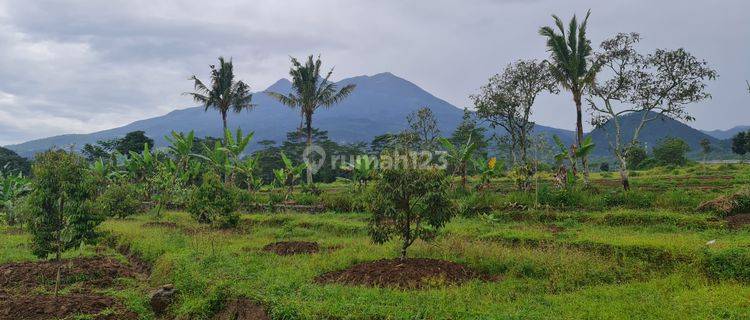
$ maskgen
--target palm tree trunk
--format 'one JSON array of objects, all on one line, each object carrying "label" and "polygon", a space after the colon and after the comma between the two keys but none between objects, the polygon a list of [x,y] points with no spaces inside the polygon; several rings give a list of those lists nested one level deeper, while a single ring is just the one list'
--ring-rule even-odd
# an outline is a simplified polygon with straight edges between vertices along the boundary
[{"label": "palm tree trunk", "polygon": [[[313,114],[310,113],[306,114],[306,124],[307,140],[306,144],[308,149],[311,148],[312,144],[312,128],[311,124],[312,120],[312,115]],[[308,186],[313,184],[313,176],[312,171],[310,168],[311,163],[311,159],[308,159],[308,165],[306,169],[306,174],[307,182]]]},{"label": "palm tree trunk", "polygon": [[226,111],[222,111],[221,113],[223,124],[223,128],[222,135],[226,135],[225,134],[227,130],[227,115]]},{"label": "palm tree trunk", "polygon": [[[576,107],[576,124],[577,144],[580,151],[582,148],[583,137],[582,116],[582,111],[581,92],[574,92],[574,100]],[[584,185],[589,186],[589,171],[587,157],[585,154],[581,159],[583,168],[584,176]]]}]

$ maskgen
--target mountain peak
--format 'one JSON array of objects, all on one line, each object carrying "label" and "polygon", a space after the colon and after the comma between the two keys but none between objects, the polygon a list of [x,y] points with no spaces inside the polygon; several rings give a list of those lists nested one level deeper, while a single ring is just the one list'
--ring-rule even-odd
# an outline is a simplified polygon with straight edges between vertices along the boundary
[{"label": "mountain peak", "polygon": [[284,93],[289,91],[292,85],[292,84],[289,80],[285,78],[281,78],[274,83],[265,90],[266,91]]}]

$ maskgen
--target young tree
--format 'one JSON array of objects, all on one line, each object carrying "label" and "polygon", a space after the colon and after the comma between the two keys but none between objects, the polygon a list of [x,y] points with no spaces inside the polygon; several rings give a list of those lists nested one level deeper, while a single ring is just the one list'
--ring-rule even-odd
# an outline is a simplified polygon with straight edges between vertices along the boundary
[{"label": "young tree", "polygon": [[211,72],[210,73],[211,81],[208,86],[194,75],[190,78],[194,83],[194,92],[183,93],[192,97],[194,101],[203,105],[206,112],[210,108],[216,109],[221,114],[224,132],[228,129],[227,122],[227,114],[231,108],[236,113],[246,110],[253,109],[252,96],[249,85],[241,81],[236,81],[233,66],[232,60],[225,61],[224,57],[218,57],[219,63],[218,69],[215,65],[210,65]]},{"label": "young tree", "polygon": [[[290,75],[292,79],[292,92],[285,94],[273,92],[266,92],[272,97],[284,104],[292,108],[299,108],[305,122],[307,137],[307,147],[312,147],[312,118],[315,111],[320,107],[329,107],[340,102],[350,94],[355,88],[355,84],[350,84],[338,89],[336,84],[329,79],[333,72],[333,68],[323,77],[321,77],[321,67],[322,63],[319,56],[315,61],[311,54],[303,66],[296,58],[291,58],[292,67],[290,70]],[[311,185],[313,182],[313,174],[312,170],[306,170],[307,178],[307,183]]]},{"label": "young tree", "polygon": [[466,109],[464,109],[461,123],[457,127],[451,135],[449,139],[455,146],[460,145],[469,140],[473,141],[476,146],[473,157],[480,157],[484,158],[487,154],[488,144],[486,137],[487,128],[478,125],[476,114]]},{"label": "young tree", "polygon": [[62,252],[83,242],[90,242],[96,238],[95,227],[103,220],[101,216],[97,214],[92,201],[94,195],[93,188],[87,174],[87,165],[86,160],[76,154],[60,150],[52,150],[37,155],[35,163],[32,168],[32,191],[27,199],[26,208],[31,219],[29,226],[29,230],[32,235],[33,247],[33,253],[41,258],[45,258],[50,254],[55,254],[55,260],[59,260]]},{"label": "young tree", "polygon": [[[570,22],[567,35],[564,26],[560,18],[555,15],[552,16],[559,33],[549,26],[542,27],[538,33],[547,38],[547,48],[551,56],[550,72],[562,87],[572,93],[576,109],[576,136],[579,149],[584,141],[582,114],[582,97],[586,89],[594,80],[598,69],[595,64],[591,65],[589,60],[592,53],[590,42],[586,37],[587,22],[590,15],[590,9],[579,26],[575,14]],[[587,158],[583,157],[582,162],[585,182],[587,185],[589,172]]]},{"label": "young tree", "polygon": [[437,120],[434,115],[431,109],[427,107],[423,107],[411,113],[407,117],[407,121],[410,127],[410,131],[418,140],[423,150],[433,150],[436,146],[436,140],[440,135],[440,131],[438,128]]},{"label": "young tree", "polygon": [[[619,169],[622,185],[625,190],[629,189],[627,153],[631,144],[637,143],[642,129],[646,124],[666,115],[675,119],[689,121],[693,119],[685,108],[688,104],[711,98],[707,91],[705,81],[715,79],[717,72],[710,68],[705,61],[698,59],[683,49],[670,51],[660,49],[651,54],[645,56],[637,52],[635,47],[641,38],[637,33],[621,33],[601,44],[602,51],[596,55],[597,64],[602,68],[600,73],[611,76],[606,81],[592,83],[589,87],[587,101],[591,111],[593,125],[604,129],[610,148],[619,162]],[[622,116],[636,112],[641,117],[633,132],[623,132],[621,121]]]},{"label": "young tree", "polygon": [[[507,133],[514,160],[518,157],[514,164],[528,169],[530,165],[527,153],[529,145],[529,140],[534,124],[530,119],[533,105],[537,96],[543,92],[557,93],[556,81],[546,63],[533,60],[520,60],[507,66],[502,74],[497,74],[490,78],[488,84],[480,88],[480,93],[472,96],[479,117],[489,122],[493,128],[502,127]],[[527,173],[532,170],[522,170]]]},{"label": "young tree", "polygon": [[399,168],[383,170],[380,179],[376,180],[371,203],[372,216],[369,226],[369,233],[374,242],[381,244],[387,242],[394,236],[400,237],[402,241],[400,256],[403,260],[407,255],[407,248],[417,239],[429,240],[433,238],[437,229],[441,228],[451,219],[454,214],[453,206],[447,194],[448,179],[442,170],[430,169],[420,169]]}]

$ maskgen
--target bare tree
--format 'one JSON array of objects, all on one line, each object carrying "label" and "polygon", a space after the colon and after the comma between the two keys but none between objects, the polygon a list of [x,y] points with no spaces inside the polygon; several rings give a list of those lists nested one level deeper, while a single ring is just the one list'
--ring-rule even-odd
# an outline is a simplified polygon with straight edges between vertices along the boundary
[{"label": "bare tree", "polygon": [[493,128],[501,127],[506,130],[510,146],[513,153],[514,164],[525,167],[529,165],[527,154],[529,139],[534,124],[530,119],[533,105],[537,96],[543,92],[558,93],[557,82],[544,62],[539,62],[535,60],[520,60],[507,66],[501,74],[497,74],[490,78],[488,84],[480,88],[480,93],[471,96],[476,107],[477,115],[489,123]]},{"label": "bare tree", "polygon": [[[644,56],[634,50],[640,39],[640,35],[636,33],[621,33],[601,44],[601,52],[596,55],[596,60],[601,69],[600,75],[605,73],[611,77],[602,82],[596,81],[589,87],[587,99],[592,116],[592,124],[597,127],[603,127],[614,155],[619,160],[621,181],[624,189],[629,190],[627,166],[627,153],[638,140],[641,131],[646,124],[663,116],[685,121],[695,120],[686,110],[686,106],[691,103],[708,99],[712,96],[706,91],[705,80],[714,80],[717,76],[717,72],[709,67],[706,61],[698,59],[684,49],[670,50],[659,49],[652,53]],[[640,120],[626,144],[620,117],[634,112],[639,114]]]}]

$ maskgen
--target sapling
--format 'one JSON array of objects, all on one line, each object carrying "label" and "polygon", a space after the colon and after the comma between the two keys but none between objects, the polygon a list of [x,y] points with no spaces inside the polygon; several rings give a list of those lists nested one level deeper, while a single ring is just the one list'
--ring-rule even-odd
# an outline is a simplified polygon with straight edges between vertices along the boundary
[{"label": "sapling", "polygon": [[380,244],[387,242],[394,236],[399,237],[402,241],[400,256],[402,259],[406,258],[408,248],[417,239],[429,240],[434,238],[436,230],[441,228],[451,219],[455,212],[454,207],[447,194],[449,180],[443,171],[436,169],[410,169],[397,168],[383,170],[380,178],[374,182],[371,203],[372,217],[369,226],[369,234],[374,242]]}]

